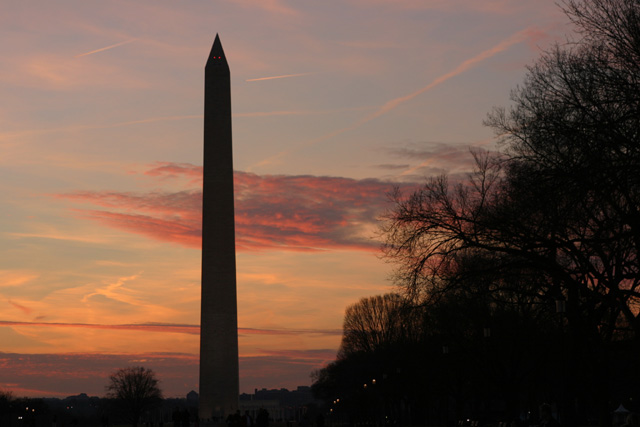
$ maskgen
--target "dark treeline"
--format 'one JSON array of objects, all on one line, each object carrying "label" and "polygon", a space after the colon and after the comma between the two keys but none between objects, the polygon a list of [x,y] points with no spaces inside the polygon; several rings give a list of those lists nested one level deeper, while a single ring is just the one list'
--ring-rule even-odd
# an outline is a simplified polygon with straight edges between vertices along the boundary
[{"label": "dark treeline", "polygon": [[[123,414],[119,404],[112,398],[89,396],[83,393],[65,398],[39,398],[17,397],[8,392],[1,392],[0,397],[0,427],[48,427],[52,426],[63,427],[95,427],[131,425]],[[144,425],[160,425],[161,421],[165,425],[182,425],[182,421],[188,419],[193,423],[197,418],[197,400],[193,401],[185,398],[165,398],[152,408],[146,409],[141,415],[140,423]],[[174,423],[177,418],[179,423]]]},{"label": "dark treeline", "polygon": [[499,153],[473,152],[477,168],[464,180],[451,183],[446,175],[431,178],[412,194],[393,193],[394,208],[385,216],[382,228],[384,256],[397,265],[395,280],[399,294],[364,299],[346,310],[343,342],[336,361],[315,374],[314,390],[345,420],[379,423],[387,419],[430,424],[449,424],[461,419],[508,421],[518,419],[538,423],[538,405],[547,401],[563,425],[610,425],[612,411],[622,403],[627,409],[638,411],[640,375],[640,107],[640,3],[636,0],[565,0],[560,5],[576,29],[576,36],[544,52],[536,63],[529,67],[523,83],[511,92],[511,108],[496,108],[485,121],[501,139]]},{"label": "dark treeline", "polygon": [[[640,374],[634,340],[616,339],[608,349],[609,365],[600,368],[607,371],[607,382],[604,390],[592,368],[596,354],[582,351],[570,330],[565,313],[556,311],[561,300],[538,303],[503,292],[499,299],[472,286],[420,305],[409,304],[396,293],[364,299],[348,308],[345,317],[345,331],[337,360],[314,374],[313,391],[328,404],[327,408],[336,421],[372,424],[393,423],[421,425],[452,425],[467,418],[481,424],[513,421],[518,418],[533,424],[539,423],[538,407],[543,402],[551,403],[565,425],[586,425],[609,424],[613,410],[622,403],[629,410],[640,411]],[[603,397],[606,401],[604,420],[600,410]]]}]

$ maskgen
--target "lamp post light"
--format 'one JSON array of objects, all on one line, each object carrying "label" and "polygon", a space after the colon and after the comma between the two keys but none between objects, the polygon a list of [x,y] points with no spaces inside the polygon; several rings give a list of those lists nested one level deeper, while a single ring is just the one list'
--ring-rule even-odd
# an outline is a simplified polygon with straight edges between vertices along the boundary
[{"label": "lamp post light", "polygon": [[340,422],[338,408],[338,404],[340,403],[340,399],[336,398],[333,402],[333,406],[330,410],[331,420],[332,418],[332,424],[334,420],[335,417],[335,422],[339,423]]}]

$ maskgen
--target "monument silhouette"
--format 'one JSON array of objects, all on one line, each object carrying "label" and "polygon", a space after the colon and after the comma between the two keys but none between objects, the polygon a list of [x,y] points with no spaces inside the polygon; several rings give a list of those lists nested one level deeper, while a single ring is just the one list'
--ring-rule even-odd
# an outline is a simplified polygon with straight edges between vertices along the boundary
[{"label": "monument silhouette", "polygon": [[220,40],[217,34],[205,67],[204,138],[202,236],[200,361],[199,396],[199,418],[210,423],[224,423],[226,417],[238,410],[239,382],[236,278],[233,169],[230,80],[230,72]]}]

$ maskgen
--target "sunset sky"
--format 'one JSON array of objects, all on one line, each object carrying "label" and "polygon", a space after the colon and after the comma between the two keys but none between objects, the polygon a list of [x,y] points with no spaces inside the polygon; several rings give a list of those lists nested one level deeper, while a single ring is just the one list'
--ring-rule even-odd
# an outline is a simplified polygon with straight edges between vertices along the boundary
[{"label": "sunset sky", "polygon": [[122,367],[139,364],[155,370],[167,397],[181,397],[198,388],[203,70],[214,36],[219,33],[231,69],[233,118],[241,392],[312,384],[308,374],[332,360],[340,343],[343,309],[363,297],[391,291],[391,266],[379,257],[378,219],[389,207],[387,195],[395,183],[409,186],[437,173],[463,174],[470,169],[469,147],[494,149],[493,133],[481,123],[493,106],[508,105],[509,90],[522,81],[526,68],[551,42],[562,41],[571,28],[553,0],[217,0],[57,1],[3,2],[0,18],[0,388],[21,396],[103,395],[109,372]]}]

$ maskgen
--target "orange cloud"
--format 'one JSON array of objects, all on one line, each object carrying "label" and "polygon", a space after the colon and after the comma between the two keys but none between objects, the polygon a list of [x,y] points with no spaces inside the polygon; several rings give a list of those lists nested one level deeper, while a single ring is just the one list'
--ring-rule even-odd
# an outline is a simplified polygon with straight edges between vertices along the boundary
[{"label": "orange cloud", "polygon": [[32,272],[26,271],[0,270],[0,287],[9,287],[20,286],[33,280],[38,278],[40,276]]},{"label": "orange cloud", "polygon": [[[167,397],[185,397],[189,391],[198,389],[198,373],[199,359],[198,355],[175,352],[171,353],[159,353],[109,354],[83,353],[49,354],[32,354],[0,353],[0,389],[11,391],[17,396],[28,396],[32,397],[55,396],[64,397],[81,393],[98,396],[104,395],[109,374],[123,367],[135,365],[141,365],[151,369],[157,374],[163,394]],[[270,387],[295,389],[298,385],[310,385],[310,373],[335,358],[335,350],[312,350],[308,351],[286,351],[258,356],[240,356],[240,392],[251,393],[269,383]]]},{"label": "orange cloud", "polygon": [[[372,240],[371,230],[376,227],[377,218],[388,206],[387,193],[393,188],[390,183],[373,179],[360,180],[332,177],[298,176],[264,176],[243,172],[235,172],[236,212],[236,245],[238,250],[284,249],[301,251],[346,248],[370,251],[377,250],[379,244]],[[113,227],[160,240],[195,248],[200,248],[201,224],[201,189],[171,192],[130,193],[108,192],[80,192],[56,195],[60,198],[101,207],[106,209],[75,209],[79,216]],[[188,164],[158,163],[145,174],[160,179],[186,177],[190,183],[200,182],[201,167]]]},{"label": "orange cloud", "polygon": [[[0,321],[0,327],[5,326],[11,327],[16,326],[63,328],[78,328],[139,331],[171,333],[176,333],[194,335],[200,335],[200,325],[174,324],[149,323],[137,324],[101,324],[79,323],[41,322]],[[342,335],[342,330],[338,329],[273,329],[247,328],[239,327],[237,332],[241,335],[305,335],[314,334],[321,335],[338,336]]]},{"label": "orange cloud", "polygon": [[24,313],[28,315],[29,315],[32,313],[32,309],[29,308],[23,305],[16,303],[11,300],[8,300],[8,303],[14,307],[18,309]]}]

